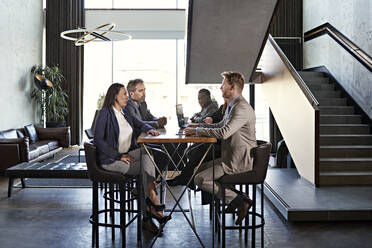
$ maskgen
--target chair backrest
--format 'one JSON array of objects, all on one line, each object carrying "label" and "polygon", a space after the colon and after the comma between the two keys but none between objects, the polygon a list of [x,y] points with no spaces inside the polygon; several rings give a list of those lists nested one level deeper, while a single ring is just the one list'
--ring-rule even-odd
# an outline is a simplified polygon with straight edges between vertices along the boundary
[{"label": "chair backrest", "polygon": [[85,154],[88,172],[88,175],[91,180],[97,182],[116,183],[120,184],[125,183],[125,182],[128,178],[123,174],[119,172],[113,172],[105,170],[99,165],[98,159],[98,155],[96,146],[89,142],[85,142],[84,145]]},{"label": "chair backrest", "polygon": [[90,129],[85,129],[85,134],[87,135],[88,139],[92,139],[94,138],[94,134],[96,123],[97,118],[98,116],[99,110],[96,110],[92,124]]},{"label": "chair backrest", "polygon": [[252,150],[254,159],[253,170],[257,179],[258,182],[262,182],[265,180],[269,163],[271,148],[272,148],[272,144],[268,142],[260,140],[257,140],[257,142],[258,146]]},{"label": "chair backrest", "polygon": [[271,149],[272,146],[271,143],[259,140],[257,140],[258,147],[251,149],[251,155],[253,158],[253,168],[251,171],[223,176],[219,181],[224,184],[256,184],[263,183],[266,177],[268,168]]}]

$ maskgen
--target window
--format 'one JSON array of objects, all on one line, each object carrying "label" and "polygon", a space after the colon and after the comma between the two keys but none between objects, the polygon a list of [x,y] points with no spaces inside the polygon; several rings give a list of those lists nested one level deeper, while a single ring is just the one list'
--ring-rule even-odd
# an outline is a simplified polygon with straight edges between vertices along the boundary
[{"label": "window", "polygon": [[119,0],[85,0],[85,8],[114,8],[147,9],[175,9],[186,8],[189,0],[163,0],[159,1],[151,0],[125,0],[127,1]]},{"label": "window", "polygon": [[144,80],[146,89],[146,101],[153,115],[158,116],[166,116],[170,122],[175,119],[176,91],[176,68],[177,64],[176,49],[176,40],[167,40],[163,39],[153,40],[145,39],[147,40],[132,40],[114,43],[114,47],[113,51],[114,57],[114,82],[121,82],[126,85],[129,80],[137,78]]},{"label": "window", "polygon": [[95,112],[97,108],[97,101],[101,93],[105,93],[112,82],[112,46],[110,42],[91,42],[84,46],[84,85],[83,108],[83,129],[89,129],[91,126]]},{"label": "window", "polygon": [[[84,110],[83,129],[90,128],[100,94],[106,93],[109,86],[116,81],[126,85],[130,79],[140,78],[144,80],[147,94],[146,100],[152,113],[156,116],[166,116],[168,120],[168,126],[177,127],[175,107],[176,103],[182,103],[185,116],[189,117],[201,110],[197,98],[198,91],[202,88],[210,90],[212,97],[219,105],[224,104],[220,89],[220,84],[196,85],[185,85],[185,42],[177,32],[165,29],[159,31],[159,27],[154,28],[151,22],[146,22],[137,30],[145,34],[132,40],[109,42],[91,42],[85,45],[84,52]],[[142,6],[151,9],[153,1],[157,3],[158,9],[160,1],[163,7],[174,8],[187,5],[188,1],[184,0],[174,1],[176,0],[156,1],[144,0],[116,1],[86,0],[86,8],[111,8],[113,3],[118,8],[120,2],[127,4],[119,8],[138,8]],[[256,127],[258,139],[269,140],[269,113],[268,108],[260,89],[260,85],[256,85],[256,115],[257,123]],[[249,86],[245,85],[243,95],[248,101],[249,97]],[[94,21],[99,13],[91,13],[90,22]],[[177,26],[176,30],[183,33],[183,29]],[[178,16],[177,21],[181,23],[183,17]],[[99,10],[91,12],[107,12],[107,10]],[[86,26],[95,26],[88,22]],[[159,10],[151,10],[155,13]],[[121,23],[116,23],[119,27]]]}]

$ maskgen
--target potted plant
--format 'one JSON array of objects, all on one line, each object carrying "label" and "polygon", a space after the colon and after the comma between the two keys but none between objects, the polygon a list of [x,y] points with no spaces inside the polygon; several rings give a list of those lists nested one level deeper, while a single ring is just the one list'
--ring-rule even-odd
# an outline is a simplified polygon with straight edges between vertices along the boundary
[{"label": "potted plant", "polygon": [[[33,75],[38,74],[43,76],[49,80],[53,83],[53,87],[49,87],[44,90],[34,88],[31,93],[31,98],[37,102],[42,108],[42,115],[43,113],[43,100],[45,104],[46,127],[56,127],[65,126],[66,118],[69,112],[68,103],[68,97],[67,93],[63,90],[62,85],[64,78],[61,70],[59,66],[51,66],[53,67],[36,65],[32,67],[31,72]],[[42,95],[45,93],[45,96]]]},{"label": "potted plant", "polygon": [[97,110],[100,110],[102,108],[104,101],[105,97],[105,93],[100,93],[98,97],[97,104]]}]

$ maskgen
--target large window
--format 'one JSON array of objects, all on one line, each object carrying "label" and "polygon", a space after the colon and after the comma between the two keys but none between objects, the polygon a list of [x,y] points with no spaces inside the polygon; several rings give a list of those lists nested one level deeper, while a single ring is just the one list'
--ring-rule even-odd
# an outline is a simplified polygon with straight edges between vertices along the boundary
[{"label": "large window", "polygon": [[126,85],[129,80],[139,78],[144,79],[146,90],[146,101],[150,107],[151,112],[156,116],[166,116],[171,121],[175,118],[174,114],[176,101],[176,73],[177,71],[176,40],[132,40],[115,43],[113,51],[114,57],[114,69],[113,73],[114,77],[114,82],[122,82]]},{"label": "large window", "polygon": [[111,43],[107,42],[92,42],[85,45],[84,50],[84,85],[83,108],[83,129],[89,129],[91,126],[95,112],[97,108],[97,101],[101,93],[105,93],[112,82],[112,50]]},{"label": "large window", "polygon": [[85,8],[121,8],[144,9],[167,9],[186,8],[187,3],[188,5],[188,0],[162,0],[158,1],[154,0],[124,0],[126,1],[120,0],[85,0]]},{"label": "large window", "polygon": [[[223,104],[220,88],[220,84],[185,84],[185,41],[179,38],[179,34],[173,30],[159,30],[146,21],[140,31],[144,34],[144,38],[135,38],[131,40],[111,42],[91,42],[85,45],[84,72],[84,116],[83,125],[84,129],[90,128],[97,105],[97,101],[100,95],[106,92],[111,83],[118,82],[125,84],[131,79],[140,78],[144,80],[146,88],[146,100],[151,111],[156,116],[167,116],[169,126],[177,127],[175,105],[182,102],[185,116],[189,117],[201,110],[197,98],[198,92],[202,87],[210,90],[212,97],[219,105]],[[267,105],[261,93],[260,86],[256,85],[256,115],[257,123],[256,127],[258,139],[269,140],[269,132],[268,123],[269,115]],[[127,3],[126,7],[138,8],[141,3],[149,9],[153,1],[102,1],[86,0],[87,8],[92,7],[94,3],[104,8],[103,4],[111,3],[107,8],[112,8],[112,4],[117,7],[119,2]],[[249,86],[246,85],[243,92],[244,98],[249,99]],[[170,1],[159,1],[163,4],[178,2],[177,4],[183,3],[187,4],[188,1]],[[127,17],[131,16],[125,11]],[[150,10],[154,13],[158,10]],[[119,27],[121,23],[116,23]],[[91,6],[87,5],[90,1]]]}]

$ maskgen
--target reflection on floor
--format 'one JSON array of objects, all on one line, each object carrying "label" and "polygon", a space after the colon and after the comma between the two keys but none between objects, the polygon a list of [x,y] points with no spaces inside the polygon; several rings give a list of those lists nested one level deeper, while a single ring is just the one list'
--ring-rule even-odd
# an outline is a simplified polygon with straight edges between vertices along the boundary
[{"label": "reflection on floor", "polygon": [[[37,188],[15,189],[11,198],[7,198],[7,178],[0,178],[0,247],[12,248],[35,247],[91,247],[91,226],[88,220],[91,213],[91,189],[83,188]],[[371,247],[372,241],[372,222],[307,222],[297,223],[287,222],[273,207],[269,201],[265,201],[265,247],[299,247],[303,248],[312,247]],[[200,247],[199,243],[182,214],[177,212],[164,230],[164,236],[158,239],[154,247]],[[207,248],[212,246],[212,227],[209,218],[209,207],[200,205],[200,193],[191,193],[197,229]],[[122,247],[118,230],[115,242],[111,241],[111,229],[100,228],[100,247]],[[248,247],[244,242],[244,236],[237,231],[227,231],[227,247]],[[136,247],[136,226],[134,223],[127,231],[127,247]],[[152,236],[147,233],[143,233],[143,247],[147,247],[151,242]],[[167,193],[167,207],[171,207],[173,202]],[[188,207],[186,195],[183,200],[182,205]],[[183,187],[176,187],[176,192],[180,191]],[[260,247],[259,238],[256,244]]]}]

